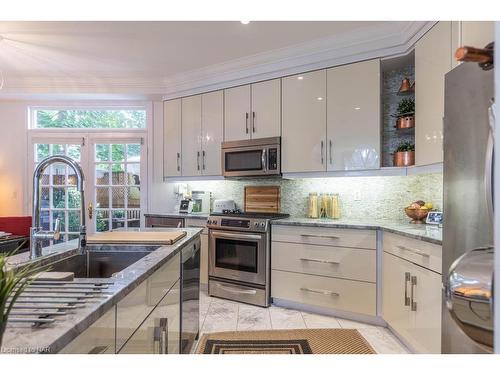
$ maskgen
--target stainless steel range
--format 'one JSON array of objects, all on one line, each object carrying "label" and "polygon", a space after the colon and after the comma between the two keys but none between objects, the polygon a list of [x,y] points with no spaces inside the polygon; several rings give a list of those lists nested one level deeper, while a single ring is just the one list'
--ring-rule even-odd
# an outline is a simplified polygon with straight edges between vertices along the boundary
[{"label": "stainless steel range", "polygon": [[270,220],[287,217],[290,215],[275,213],[256,213],[233,211],[220,214],[214,214],[209,217],[207,223],[209,230],[209,295],[265,307],[269,306],[270,296]]}]

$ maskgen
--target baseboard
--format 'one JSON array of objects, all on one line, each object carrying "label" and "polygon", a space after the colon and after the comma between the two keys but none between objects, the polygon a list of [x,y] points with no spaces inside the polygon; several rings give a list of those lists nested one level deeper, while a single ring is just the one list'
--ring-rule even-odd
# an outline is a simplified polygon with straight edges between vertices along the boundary
[{"label": "baseboard", "polygon": [[278,298],[272,298],[272,304],[276,306],[281,307],[293,309],[302,311],[307,312],[319,314],[346,319],[379,326],[386,327],[387,323],[379,316],[374,316],[340,310],[332,309],[310,305],[291,301]]},{"label": "baseboard", "polygon": [[397,331],[390,326],[390,324],[386,323],[386,325],[389,330],[403,345],[409,353],[414,354],[418,354],[412,347],[405,338],[400,335]]}]

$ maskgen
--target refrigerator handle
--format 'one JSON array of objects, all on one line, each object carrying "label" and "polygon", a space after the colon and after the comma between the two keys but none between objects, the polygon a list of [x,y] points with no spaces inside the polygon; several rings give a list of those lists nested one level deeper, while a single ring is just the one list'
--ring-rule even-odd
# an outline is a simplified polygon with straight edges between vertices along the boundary
[{"label": "refrigerator handle", "polygon": [[495,121],[494,104],[488,108],[489,128],[487,144],[485,160],[484,182],[487,207],[489,215],[491,222],[493,222],[494,211],[493,198],[493,170],[494,148],[494,133]]}]

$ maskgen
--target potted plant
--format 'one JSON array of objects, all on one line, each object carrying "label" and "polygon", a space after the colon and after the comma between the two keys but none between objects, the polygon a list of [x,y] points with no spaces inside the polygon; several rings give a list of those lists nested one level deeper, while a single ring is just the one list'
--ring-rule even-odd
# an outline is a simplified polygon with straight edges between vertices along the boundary
[{"label": "potted plant", "polygon": [[25,266],[17,267],[8,267],[7,262],[8,257],[12,255],[22,247],[22,245],[10,253],[0,255],[0,349],[7,324],[8,317],[17,299],[38,273],[46,270],[45,267],[42,267],[37,264],[29,264]]},{"label": "potted plant", "polygon": [[415,103],[413,99],[402,99],[399,103],[397,108],[397,112],[396,128],[401,129],[413,128],[415,125],[415,115],[414,117],[415,109]]},{"label": "potted plant", "polygon": [[402,141],[396,149],[393,154],[394,160],[394,167],[401,167],[410,166],[415,164],[415,148],[414,144],[408,141]]}]

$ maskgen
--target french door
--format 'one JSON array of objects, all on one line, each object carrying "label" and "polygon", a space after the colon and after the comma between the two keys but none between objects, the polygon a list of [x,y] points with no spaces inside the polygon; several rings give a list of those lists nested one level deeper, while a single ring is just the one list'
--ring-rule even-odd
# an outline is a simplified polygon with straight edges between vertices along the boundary
[{"label": "french door", "polygon": [[139,227],[143,224],[142,211],[146,206],[147,156],[145,133],[124,134],[120,133],[72,133],[71,136],[53,134],[31,135],[31,163],[30,178],[37,163],[46,157],[53,155],[66,155],[76,160],[83,168],[85,179],[85,207],[80,206],[80,193],[76,188],[76,177],[70,168],[61,164],[55,164],[45,170],[41,183],[41,223],[44,229],[52,229],[56,219],[60,218],[62,235],[61,242],[77,238],[80,224],[81,209],[85,213],[87,232],[92,233],[121,228],[130,228]]}]

